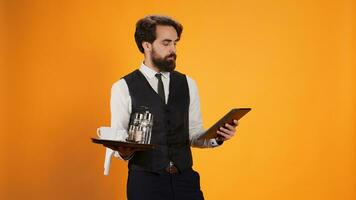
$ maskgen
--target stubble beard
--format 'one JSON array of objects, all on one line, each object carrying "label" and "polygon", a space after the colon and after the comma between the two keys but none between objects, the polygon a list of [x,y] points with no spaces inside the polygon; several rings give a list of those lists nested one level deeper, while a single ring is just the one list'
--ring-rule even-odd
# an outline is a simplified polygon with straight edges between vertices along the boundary
[{"label": "stubble beard", "polygon": [[153,49],[151,57],[152,62],[155,66],[156,67],[162,72],[171,72],[175,70],[176,64],[176,58],[178,56],[174,53],[172,53],[168,55],[163,58],[161,58],[157,55],[155,51]]}]

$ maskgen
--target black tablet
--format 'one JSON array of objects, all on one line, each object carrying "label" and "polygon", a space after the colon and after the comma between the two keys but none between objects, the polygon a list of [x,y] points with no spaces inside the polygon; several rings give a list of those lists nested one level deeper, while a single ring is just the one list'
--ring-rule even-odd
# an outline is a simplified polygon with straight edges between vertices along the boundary
[{"label": "black tablet", "polygon": [[203,134],[198,138],[199,140],[202,139],[210,139],[218,137],[217,132],[221,126],[225,126],[226,123],[231,124],[233,124],[233,120],[239,120],[251,110],[251,108],[237,108],[233,109],[224,116],[212,126]]}]

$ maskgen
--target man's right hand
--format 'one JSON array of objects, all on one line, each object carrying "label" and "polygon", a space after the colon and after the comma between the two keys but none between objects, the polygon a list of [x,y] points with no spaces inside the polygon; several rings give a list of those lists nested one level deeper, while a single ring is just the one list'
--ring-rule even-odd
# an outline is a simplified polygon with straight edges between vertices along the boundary
[{"label": "man's right hand", "polygon": [[134,148],[128,147],[124,147],[120,146],[118,149],[118,151],[121,157],[126,158],[131,157],[132,155],[136,150]]},{"label": "man's right hand", "polygon": [[115,146],[107,145],[103,145],[106,147],[111,149],[115,151],[118,151],[121,157],[125,159],[125,158],[129,158],[137,149],[129,147]]}]

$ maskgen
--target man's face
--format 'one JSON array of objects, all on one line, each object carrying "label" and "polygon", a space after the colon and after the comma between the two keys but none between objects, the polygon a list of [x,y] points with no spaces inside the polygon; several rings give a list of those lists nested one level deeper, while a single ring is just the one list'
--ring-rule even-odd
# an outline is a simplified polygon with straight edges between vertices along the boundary
[{"label": "man's face", "polygon": [[156,28],[156,39],[152,44],[152,46],[151,59],[154,65],[161,71],[166,72],[170,72],[174,70],[176,65],[175,60],[176,62],[176,45],[179,39],[176,30],[171,26],[164,26],[158,25]]}]

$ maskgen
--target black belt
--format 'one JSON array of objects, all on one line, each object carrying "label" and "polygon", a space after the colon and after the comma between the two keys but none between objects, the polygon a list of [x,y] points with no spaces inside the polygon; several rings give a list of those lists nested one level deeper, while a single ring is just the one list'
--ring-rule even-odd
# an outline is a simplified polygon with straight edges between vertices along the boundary
[{"label": "black belt", "polygon": [[164,173],[175,174],[180,172],[177,167],[176,167],[172,161],[170,161],[167,167],[161,171],[160,172],[156,172],[149,170],[145,169],[145,168],[138,165],[136,165],[134,164],[129,166],[130,171],[131,170],[138,171],[143,171],[155,173],[159,173],[157,174]]}]

